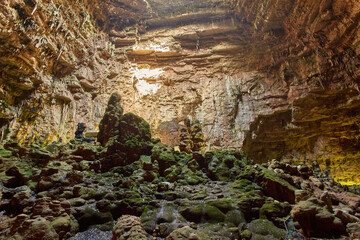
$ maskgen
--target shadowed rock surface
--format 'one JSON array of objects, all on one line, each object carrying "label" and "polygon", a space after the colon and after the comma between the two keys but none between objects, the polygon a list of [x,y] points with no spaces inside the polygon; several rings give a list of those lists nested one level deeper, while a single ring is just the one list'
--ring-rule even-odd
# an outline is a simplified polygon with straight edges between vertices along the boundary
[{"label": "shadowed rock surface", "polygon": [[[203,154],[199,152],[190,154],[174,150],[174,148],[151,138],[148,124],[138,116],[128,113],[119,117],[112,128],[117,134],[103,146],[79,141],[72,141],[66,144],[54,143],[44,148],[35,145],[25,147],[13,142],[6,142],[1,150],[1,190],[0,209],[1,213],[0,236],[5,239],[121,239],[209,239],[210,236],[217,239],[280,239],[291,238],[304,239],[308,237],[344,238],[357,236],[356,230],[360,215],[360,199],[358,187],[345,187],[338,184],[324,172],[315,163],[311,166],[302,165],[296,166],[274,160],[266,164],[254,164],[241,151],[210,151]],[[110,102],[111,106],[120,109],[119,104]],[[113,119],[110,114],[105,115],[106,119]],[[146,151],[142,151],[143,143],[146,147]]]},{"label": "shadowed rock surface", "polygon": [[[171,239],[288,239],[325,238],[359,239],[360,127],[359,95],[360,57],[360,2],[348,0],[128,0],[1,0],[0,8],[0,239],[93,239],[128,238]],[[96,143],[86,137],[97,137]]]}]

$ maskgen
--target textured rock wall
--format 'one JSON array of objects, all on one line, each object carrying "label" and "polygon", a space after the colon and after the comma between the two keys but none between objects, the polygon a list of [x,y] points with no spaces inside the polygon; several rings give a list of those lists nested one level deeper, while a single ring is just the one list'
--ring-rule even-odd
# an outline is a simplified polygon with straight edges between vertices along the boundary
[{"label": "textured rock wall", "polygon": [[96,28],[87,9],[86,1],[35,1],[29,0],[23,1],[7,0],[1,2],[0,25],[0,68],[1,74],[0,81],[1,89],[0,96],[3,102],[3,107],[12,106],[6,115],[1,114],[0,124],[2,128],[2,140],[8,134],[22,142],[28,143],[38,141],[44,142],[61,140],[65,141],[73,137],[77,122],[82,121],[88,123],[92,126],[100,120],[103,112],[101,108],[107,100],[100,101],[95,98],[101,91],[106,70],[105,61],[110,57],[111,47],[105,34],[101,34]]},{"label": "textured rock wall", "polygon": [[85,122],[90,129],[96,129],[111,93],[115,91],[121,92],[124,111],[137,113],[150,123],[154,137],[159,137],[166,143],[179,145],[179,125],[185,118],[200,119],[208,148],[241,148],[250,126],[259,114],[265,115],[292,108],[294,100],[305,97],[313,89],[358,89],[359,76],[359,3],[352,1],[290,1],[286,0],[240,1],[159,1],[103,1],[91,0],[87,2],[41,1],[18,1],[3,1],[1,11],[1,53],[0,57],[3,110],[0,116],[4,139],[10,126],[10,135],[26,143],[37,141],[66,141],[73,137],[78,122]]}]

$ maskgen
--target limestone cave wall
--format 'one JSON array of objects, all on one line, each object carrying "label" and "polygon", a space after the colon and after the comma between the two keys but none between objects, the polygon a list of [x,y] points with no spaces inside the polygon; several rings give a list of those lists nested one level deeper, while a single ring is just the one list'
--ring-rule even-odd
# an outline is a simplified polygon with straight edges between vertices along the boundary
[{"label": "limestone cave wall", "polygon": [[0,21],[0,64],[1,104],[0,123],[2,127],[2,139],[13,137],[26,144],[33,142],[67,141],[73,138],[77,122],[85,122],[89,129],[96,129],[104,112],[107,101],[112,92],[117,91],[122,95],[122,102],[125,112],[134,112],[149,122],[154,136],[169,144],[179,145],[179,125],[185,118],[198,119],[202,123],[207,149],[218,148],[242,148],[244,139],[249,135],[250,123],[256,123],[259,115],[264,116],[283,111],[293,111],[296,102],[307,97],[313,91],[327,91],[350,89],[357,95],[359,79],[360,50],[359,37],[360,3],[355,1],[325,0],[320,1],[258,0],[164,1],[160,0],[136,1],[121,0],[111,1],[6,0],[1,2]]}]

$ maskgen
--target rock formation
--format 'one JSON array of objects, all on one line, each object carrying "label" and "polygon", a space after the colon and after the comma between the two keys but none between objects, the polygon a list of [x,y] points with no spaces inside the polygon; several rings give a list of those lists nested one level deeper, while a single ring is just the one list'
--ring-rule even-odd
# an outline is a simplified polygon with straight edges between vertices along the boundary
[{"label": "rock formation", "polygon": [[[3,132],[10,128],[13,136],[25,143],[38,142],[50,142],[61,138],[65,142],[71,139],[78,122],[87,122],[89,129],[96,129],[105,110],[107,97],[116,89],[124,98],[123,105],[125,112],[131,111],[141,116],[150,123],[154,135],[168,141],[174,137],[178,139],[171,144],[178,144],[179,121],[185,118],[198,119],[202,122],[207,147],[240,148],[251,123],[260,114],[271,114],[278,110],[291,109],[294,100],[304,97],[312,90],[349,88],[357,90],[358,60],[358,22],[356,15],[359,5],[350,1],[319,2],[283,0],[279,2],[253,1],[192,1],[172,2],[149,1],[147,5],[142,1],[119,1],[115,3],[92,0],[84,3],[70,2],[14,1],[7,0],[2,5],[2,69],[3,102],[12,109],[2,115]],[[22,99],[40,99],[44,101],[33,117],[21,118],[36,105],[31,102],[22,103]]]},{"label": "rock formation", "polygon": [[[193,154],[176,151],[172,147],[152,140],[155,144],[150,152],[143,152],[140,157],[129,160],[132,152],[126,152],[127,159],[121,158],[120,151],[108,151],[113,145],[110,140],[104,147],[82,141],[71,141],[67,144],[53,143],[44,148],[33,145],[29,148],[8,141],[0,151],[1,168],[0,203],[0,238],[5,239],[112,239],[154,239],[158,237],[168,239],[209,239],[209,236],[225,239],[243,239],[259,238],[274,239],[316,237],[334,238],[343,237],[357,238],[358,234],[360,211],[359,187],[344,187],[337,183],[320,169],[318,164],[297,166],[274,160],[269,164],[253,165],[243,152],[235,151],[216,151]],[[139,117],[125,114],[135,121],[126,122],[129,131]],[[144,135],[138,131],[126,136],[130,139],[138,139]],[[124,128],[118,128],[120,136]]]},{"label": "rock formation", "polygon": [[195,120],[192,124],[189,119],[185,119],[184,122],[185,126],[182,127],[180,131],[180,140],[179,149],[182,151],[189,153],[196,152],[200,152],[204,150],[205,144],[204,139],[204,135],[202,131],[202,126],[198,120]]},{"label": "rock formation", "polygon": [[[88,239],[93,236],[103,239],[134,237],[154,239],[206,239],[210,236],[223,239],[342,238],[359,238],[359,152],[360,1],[346,0],[181,0],[106,0],[1,0],[0,8],[0,239]],[[84,141],[84,126],[95,136],[98,131],[97,142]]]},{"label": "rock formation", "polygon": [[115,137],[119,135],[121,130],[119,127],[120,122],[120,118],[121,118],[123,114],[123,110],[120,103],[121,99],[121,96],[117,93],[113,93],[110,98],[103,118],[100,123],[99,128],[99,133],[97,137],[98,143],[99,141],[102,146],[105,146],[108,141],[113,137]]}]

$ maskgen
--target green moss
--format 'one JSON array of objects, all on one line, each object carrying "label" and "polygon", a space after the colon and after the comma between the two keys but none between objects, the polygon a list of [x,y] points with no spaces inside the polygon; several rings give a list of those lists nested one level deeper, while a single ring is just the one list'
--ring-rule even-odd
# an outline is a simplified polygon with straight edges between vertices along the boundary
[{"label": "green moss", "polygon": [[263,205],[260,210],[260,217],[265,217],[269,215],[273,215],[273,214],[281,211],[281,207],[280,204],[276,204],[275,202],[268,202]]},{"label": "green moss", "polygon": [[209,177],[213,180],[227,181],[234,180],[238,174],[240,174],[245,166],[247,161],[242,152],[238,151],[212,151],[214,152],[209,152],[205,154],[205,163],[207,164],[209,171]]},{"label": "green moss", "polygon": [[206,201],[206,204],[208,204],[215,207],[219,209],[225,214],[229,211],[234,209],[235,207],[235,201],[231,199],[230,199],[222,198],[224,199],[219,199]]},{"label": "green moss", "polygon": [[194,200],[200,200],[205,199],[208,195],[205,191],[201,191],[191,196],[191,199]]},{"label": "green moss", "polygon": [[205,180],[202,175],[202,173],[198,171],[194,172],[189,169],[188,167],[184,167],[183,169],[182,167],[182,176],[184,176],[184,180],[187,184],[192,185],[197,185],[204,182]]},{"label": "green moss", "polygon": [[182,177],[181,174],[181,168],[178,166],[174,165],[169,168],[167,168],[164,172],[164,174],[166,181],[170,182],[174,182],[180,178]]},{"label": "green moss", "polygon": [[79,219],[80,231],[82,231],[86,229],[89,226],[97,224],[103,224],[114,220],[111,213],[109,212],[102,213],[95,210],[89,207],[88,207],[84,209],[83,216],[82,215]]},{"label": "green moss", "polygon": [[175,159],[174,152],[173,148],[164,144],[160,143],[158,143],[153,147],[151,156],[152,162],[158,161],[156,162],[158,162],[160,174],[163,176],[165,170],[170,167],[177,164]]},{"label": "green moss", "polygon": [[234,226],[239,226],[241,224],[246,224],[246,219],[245,221],[244,215],[241,211],[237,210],[230,210],[230,211],[226,213],[225,219],[225,223],[226,222],[234,224]]},{"label": "green moss", "polygon": [[285,239],[286,235],[285,231],[276,227],[271,221],[264,219],[257,219],[248,224],[248,230],[250,231],[254,234],[260,235],[259,238],[264,239],[268,239],[272,238],[279,239]]},{"label": "green moss", "polygon": [[296,188],[280,177],[279,177],[277,173],[264,167],[260,165],[257,166],[261,169],[261,174],[263,174],[263,177],[266,178],[267,178],[278,183],[287,188],[295,192]]},{"label": "green moss", "polygon": [[241,238],[247,240],[251,239],[252,235],[252,232],[248,230],[243,230],[245,231],[242,231],[240,235],[241,235]]},{"label": "green moss", "polygon": [[209,204],[205,204],[204,210],[204,214],[206,222],[215,223],[223,222],[225,219],[225,214],[218,209],[218,208],[214,206]]},{"label": "green moss", "polygon": [[247,179],[239,179],[241,180],[237,180],[233,182],[230,186],[231,188],[238,189],[244,192],[254,191],[254,187],[251,181]]},{"label": "green moss", "polygon": [[0,147],[0,158],[8,158],[12,156],[12,152],[8,150],[4,150],[6,149]]},{"label": "green moss", "polygon": [[204,204],[198,202],[194,202],[190,203],[188,202],[179,208],[179,211],[183,217],[187,220],[191,222],[200,223],[202,219],[203,215],[203,212]]}]

